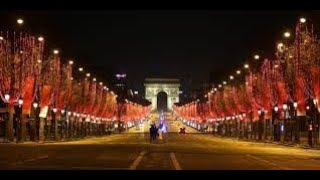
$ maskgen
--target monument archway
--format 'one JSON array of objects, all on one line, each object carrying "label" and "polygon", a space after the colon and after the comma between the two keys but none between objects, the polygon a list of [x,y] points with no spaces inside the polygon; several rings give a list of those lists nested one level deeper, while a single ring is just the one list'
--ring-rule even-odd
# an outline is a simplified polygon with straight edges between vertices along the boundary
[{"label": "monument archway", "polygon": [[168,105],[167,103],[168,99],[167,101],[168,97],[167,94],[163,91],[162,91],[158,93],[157,96],[157,110],[160,111],[167,111],[168,109]]},{"label": "monument archway", "polygon": [[145,89],[145,98],[151,102],[152,104],[152,110],[157,110],[158,108],[158,95],[160,94],[165,95],[163,94],[164,92],[167,96],[167,103],[163,103],[167,105],[167,110],[172,110],[173,104],[177,102],[179,102],[179,93],[180,83],[179,79],[161,78],[146,78],[144,83]]}]

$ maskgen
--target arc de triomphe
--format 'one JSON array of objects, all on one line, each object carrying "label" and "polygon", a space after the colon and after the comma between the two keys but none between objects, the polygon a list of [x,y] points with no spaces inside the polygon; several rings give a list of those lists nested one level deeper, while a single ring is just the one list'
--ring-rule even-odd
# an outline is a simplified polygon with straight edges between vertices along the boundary
[{"label": "arc de triomphe", "polygon": [[179,102],[179,93],[180,83],[179,79],[163,78],[146,78],[144,83],[145,89],[145,98],[151,102],[152,104],[152,110],[156,110],[157,108],[157,97],[160,92],[163,92],[167,94],[167,109],[172,111],[172,107],[174,103]]}]

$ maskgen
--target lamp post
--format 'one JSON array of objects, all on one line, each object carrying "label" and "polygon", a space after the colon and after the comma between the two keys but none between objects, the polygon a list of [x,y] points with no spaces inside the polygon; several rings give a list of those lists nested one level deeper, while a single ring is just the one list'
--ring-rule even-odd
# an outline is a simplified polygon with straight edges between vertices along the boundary
[{"label": "lamp post", "polygon": [[275,106],[274,109],[273,123],[274,127],[273,130],[274,128],[273,132],[274,130],[273,134],[275,142],[276,141],[280,141],[280,136],[281,132],[280,130],[281,126],[280,128],[281,124],[279,123],[278,114],[278,108],[279,110],[278,106]]},{"label": "lamp post", "polygon": [[61,114],[60,117],[61,122],[60,133],[60,139],[61,141],[64,137],[65,127],[65,109],[61,109],[60,114]]},{"label": "lamp post", "polygon": [[284,140],[287,141],[287,117],[286,114],[287,116],[286,112],[288,107],[287,104],[284,103],[282,107],[283,107],[284,117]]},{"label": "lamp post", "polygon": [[52,112],[52,119],[54,123],[54,139],[57,140],[58,140],[58,124],[57,115],[57,111],[58,111],[56,107],[53,107],[52,110],[53,114]]},{"label": "lamp post", "polygon": [[8,128],[9,114],[9,103],[10,95],[9,93],[5,93],[4,97],[5,101],[6,108],[5,121],[4,133],[5,135],[4,142],[8,142],[9,141],[8,138],[8,131],[7,126]]},{"label": "lamp post", "polygon": [[297,111],[298,103],[296,102],[293,103],[294,108],[294,112],[295,126],[295,143],[299,143],[300,140],[299,135],[300,131],[299,133],[300,129],[300,124],[298,120],[297,113]]}]

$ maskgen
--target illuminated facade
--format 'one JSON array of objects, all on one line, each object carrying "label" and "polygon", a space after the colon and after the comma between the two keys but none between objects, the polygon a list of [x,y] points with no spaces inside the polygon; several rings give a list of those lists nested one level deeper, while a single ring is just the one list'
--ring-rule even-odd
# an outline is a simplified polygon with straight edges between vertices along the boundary
[{"label": "illuminated facade", "polygon": [[152,110],[156,110],[157,108],[157,97],[159,93],[163,92],[167,94],[167,109],[172,111],[172,107],[174,103],[179,102],[179,93],[180,83],[179,79],[159,78],[147,78],[144,83],[145,89],[145,98],[151,102],[152,104]]}]

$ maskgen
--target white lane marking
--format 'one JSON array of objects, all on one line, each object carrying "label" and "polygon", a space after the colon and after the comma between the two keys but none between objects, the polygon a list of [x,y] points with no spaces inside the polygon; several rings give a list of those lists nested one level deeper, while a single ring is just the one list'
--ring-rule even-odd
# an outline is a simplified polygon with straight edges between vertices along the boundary
[{"label": "white lane marking", "polygon": [[182,169],[177,159],[176,158],[175,154],[172,152],[170,154],[171,159],[175,169],[178,170],[182,170]]},{"label": "white lane marking", "polygon": [[142,160],[143,157],[146,153],[146,151],[142,151],[139,155],[130,166],[129,169],[131,170],[135,170]]},{"label": "white lane marking", "polygon": [[258,157],[251,155],[246,155],[246,156],[255,160],[258,161],[262,162],[275,167],[281,170],[292,170],[291,168],[280,166],[274,163],[264,159],[262,159]]}]

